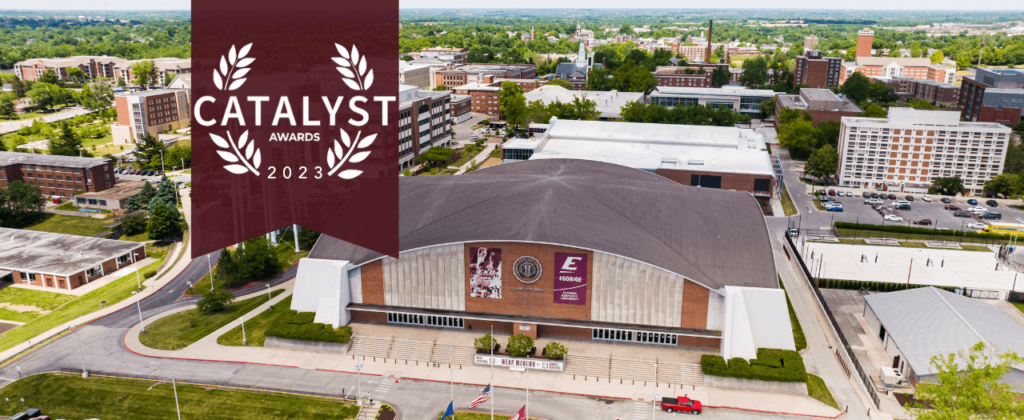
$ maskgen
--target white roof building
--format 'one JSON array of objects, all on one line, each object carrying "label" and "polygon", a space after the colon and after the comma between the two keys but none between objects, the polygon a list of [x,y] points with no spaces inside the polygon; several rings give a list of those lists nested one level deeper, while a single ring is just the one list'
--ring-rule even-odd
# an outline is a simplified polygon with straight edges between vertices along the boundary
[{"label": "white roof building", "polygon": [[576,98],[587,99],[594,101],[602,119],[621,119],[621,108],[632,101],[643,101],[644,93],[638,92],[598,91],[587,91],[569,90],[561,86],[551,85],[545,85],[524,94],[527,103],[537,101],[547,104],[555,102],[570,103]]}]

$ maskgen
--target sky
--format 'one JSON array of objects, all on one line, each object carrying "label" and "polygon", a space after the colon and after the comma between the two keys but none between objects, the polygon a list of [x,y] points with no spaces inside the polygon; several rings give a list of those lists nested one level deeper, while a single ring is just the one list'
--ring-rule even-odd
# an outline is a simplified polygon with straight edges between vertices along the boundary
[{"label": "sky", "polygon": [[[633,0],[626,2],[619,0],[587,0],[582,4],[577,0],[517,0],[513,3],[503,3],[504,7],[525,9],[534,8],[579,8],[584,5],[588,8],[621,8],[625,3],[631,8],[706,8],[710,6],[717,8],[764,8],[815,9],[947,10],[996,10],[1012,8],[1019,10],[1024,9],[1024,3],[1013,0],[1000,0],[985,2],[975,2],[960,0],[903,0],[895,2],[891,0],[869,0],[824,2],[820,0],[773,0],[769,2],[762,0],[717,0],[713,2],[681,2],[677,0]],[[44,10],[105,10],[154,10],[191,10],[191,0],[140,1],[136,0],[45,0],[40,2],[20,2],[10,5],[21,9]],[[482,6],[496,8],[501,3],[489,3],[476,0],[399,0],[400,8],[478,8]],[[10,9],[9,5],[0,5],[0,9]]]}]

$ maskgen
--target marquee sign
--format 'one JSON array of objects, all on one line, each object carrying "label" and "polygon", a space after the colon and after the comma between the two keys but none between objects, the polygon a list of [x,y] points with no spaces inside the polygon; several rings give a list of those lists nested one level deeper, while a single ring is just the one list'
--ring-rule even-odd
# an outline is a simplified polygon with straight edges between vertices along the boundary
[{"label": "marquee sign", "polygon": [[530,369],[554,372],[564,372],[564,361],[560,361],[545,359],[515,358],[506,356],[493,356],[482,354],[476,354],[474,360],[474,364],[487,366],[491,365],[513,369]]}]

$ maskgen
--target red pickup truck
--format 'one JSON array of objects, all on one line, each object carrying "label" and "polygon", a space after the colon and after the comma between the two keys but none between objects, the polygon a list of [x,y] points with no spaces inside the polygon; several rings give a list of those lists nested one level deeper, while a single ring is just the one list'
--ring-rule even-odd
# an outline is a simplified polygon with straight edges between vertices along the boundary
[{"label": "red pickup truck", "polygon": [[663,398],[662,400],[661,407],[663,411],[672,412],[687,412],[696,415],[700,414],[702,411],[702,405],[700,401],[696,400],[692,400],[684,396],[685,397],[673,398]]}]

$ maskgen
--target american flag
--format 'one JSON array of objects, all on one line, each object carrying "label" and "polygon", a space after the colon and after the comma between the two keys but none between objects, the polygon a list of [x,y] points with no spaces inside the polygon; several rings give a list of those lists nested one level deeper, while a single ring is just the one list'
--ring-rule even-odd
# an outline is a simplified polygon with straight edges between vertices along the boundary
[{"label": "american flag", "polygon": [[491,386],[487,385],[479,395],[479,396],[470,403],[469,408],[474,408],[490,399],[492,395]]}]

